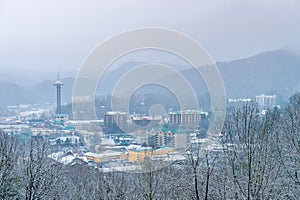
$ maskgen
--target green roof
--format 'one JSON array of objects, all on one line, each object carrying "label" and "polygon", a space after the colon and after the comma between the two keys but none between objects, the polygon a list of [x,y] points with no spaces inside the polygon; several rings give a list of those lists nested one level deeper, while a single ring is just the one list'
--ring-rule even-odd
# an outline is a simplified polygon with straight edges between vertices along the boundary
[{"label": "green roof", "polygon": [[[153,128],[154,131],[158,132],[159,131],[163,131],[161,132],[166,133],[170,131],[175,134],[186,134],[186,131],[183,130],[179,128],[171,128],[163,127],[161,128]],[[149,130],[150,132],[152,129]]]},{"label": "green roof", "polygon": [[75,130],[75,127],[71,126],[66,126],[62,129],[65,130]]}]

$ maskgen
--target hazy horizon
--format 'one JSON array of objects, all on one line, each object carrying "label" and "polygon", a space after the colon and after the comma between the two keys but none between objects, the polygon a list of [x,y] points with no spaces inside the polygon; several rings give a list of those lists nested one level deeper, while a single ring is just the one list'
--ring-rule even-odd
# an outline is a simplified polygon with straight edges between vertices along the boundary
[{"label": "hazy horizon", "polygon": [[[76,1],[57,1],[48,2],[42,1],[0,1],[0,24],[1,28],[0,37],[0,67],[1,71],[12,69],[34,70],[44,72],[60,70],[65,71],[77,71],[84,60],[95,47],[107,39],[121,32],[142,27],[158,27],[172,29],[183,33],[194,39],[207,50],[214,61],[228,61],[248,57],[266,51],[277,49],[284,49],[300,53],[300,26],[298,26],[300,19],[300,4],[297,0],[281,1],[277,0],[257,1],[246,0],[242,2],[235,0],[226,1],[218,0],[213,2],[207,1],[174,1],[152,2],[135,0],[127,1],[92,1],[88,2]],[[132,57],[133,61],[138,61],[139,57]]]}]

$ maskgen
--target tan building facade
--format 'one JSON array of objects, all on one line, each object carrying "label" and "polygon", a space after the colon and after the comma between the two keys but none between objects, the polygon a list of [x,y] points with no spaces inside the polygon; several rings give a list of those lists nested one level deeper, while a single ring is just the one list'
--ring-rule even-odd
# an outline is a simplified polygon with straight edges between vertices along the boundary
[{"label": "tan building facade", "polygon": [[189,125],[198,126],[201,121],[201,113],[200,111],[188,110],[186,111],[182,111],[170,112],[169,115],[169,123],[172,124]]}]

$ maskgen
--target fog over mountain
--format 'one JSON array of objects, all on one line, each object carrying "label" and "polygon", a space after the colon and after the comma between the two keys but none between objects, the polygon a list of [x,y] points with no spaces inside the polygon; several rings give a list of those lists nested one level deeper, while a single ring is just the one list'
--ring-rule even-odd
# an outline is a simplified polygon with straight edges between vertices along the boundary
[{"label": "fog over mountain", "polygon": [[300,75],[300,55],[284,50],[277,50],[262,53],[251,57],[230,62],[224,63],[216,63],[222,75],[224,83],[225,84],[228,97],[241,97],[246,96],[250,97],[257,94],[270,93],[268,94],[274,93],[279,95],[288,96],[300,90],[299,73]]},{"label": "fog over mountain", "polygon": [[[261,53],[257,55],[242,59],[236,60],[229,62],[218,62],[217,65],[222,76],[228,98],[234,98],[253,97],[260,94],[277,94],[280,101],[284,101],[292,94],[300,90],[299,73],[300,75],[300,55],[284,50],[276,50]],[[21,71],[17,71],[12,74],[0,74],[0,96],[2,109],[6,105],[11,105],[25,103],[36,103],[55,102],[55,87],[52,85],[56,78],[56,72],[52,72],[45,76],[45,81],[29,80],[35,77],[35,72],[27,72],[32,75],[26,78],[26,74]],[[126,72],[131,66],[135,66],[140,63],[129,62],[124,64],[117,70],[109,72],[103,80],[104,84],[99,87],[98,95],[105,95],[109,93],[122,73]],[[204,88],[197,92],[199,97],[206,96],[207,90],[204,83],[199,76],[195,76],[194,70],[185,70],[181,73],[188,78],[194,88]],[[64,102],[70,102],[72,93],[75,72],[70,72],[70,77],[61,79],[64,83],[62,97]],[[28,80],[27,84],[20,84],[24,81]],[[17,77],[18,81],[11,77]]]}]

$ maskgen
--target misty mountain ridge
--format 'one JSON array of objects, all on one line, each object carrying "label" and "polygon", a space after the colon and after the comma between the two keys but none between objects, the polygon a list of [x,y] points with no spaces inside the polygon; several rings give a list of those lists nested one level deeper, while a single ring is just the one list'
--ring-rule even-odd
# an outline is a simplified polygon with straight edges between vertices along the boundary
[{"label": "misty mountain ridge", "polygon": [[[294,93],[300,90],[300,83],[299,79],[300,71],[300,55],[284,50],[276,50],[261,53],[250,57],[228,62],[217,62],[216,64],[222,76],[227,94],[227,98],[236,98],[253,97],[260,94],[277,94],[279,100],[285,100]],[[1,106],[28,103],[38,103],[42,104],[47,102],[54,103],[56,98],[55,88],[53,84],[56,79],[56,72],[52,72],[50,78],[49,76],[43,81],[35,82],[22,85],[14,83],[12,77],[20,77],[17,79],[22,79],[22,75],[18,74],[0,73],[0,92]],[[108,95],[122,74],[133,67],[143,63],[135,62],[123,63],[122,67],[109,71],[100,82],[101,84],[97,91],[97,95]],[[201,88],[201,91],[197,91],[199,97],[207,96],[207,89],[203,80],[195,75],[194,69],[186,69],[181,72],[190,81],[193,88]],[[62,91],[63,102],[70,102],[73,89],[74,77],[75,76],[61,79],[64,84]],[[151,87],[149,87],[146,93],[151,93]],[[33,71],[31,78],[36,76]]]},{"label": "misty mountain ridge", "polygon": [[[0,74],[0,80],[2,81],[16,84],[20,86],[27,87],[32,87],[46,80],[52,80],[56,79],[57,75],[57,71],[55,70],[50,71],[32,70],[13,68],[8,67],[7,69],[1,71]],[[61,77],[67,77],[65,78],[71,77],[75,77],[77,72],[74,70],[60,70]]]},{"label": "misty mountain ridge", "polygon": [[298,91],[300,91],[300,84],[299,80],[300,70],[300,55],[284,50],[276,50],[262,53],[254,56],[225,63],[217,63],[217,65],[221,74],[226,88],[227,96],[231,98],[250,97],[260,94],[276,94],[280,97],[286,98]]}]

